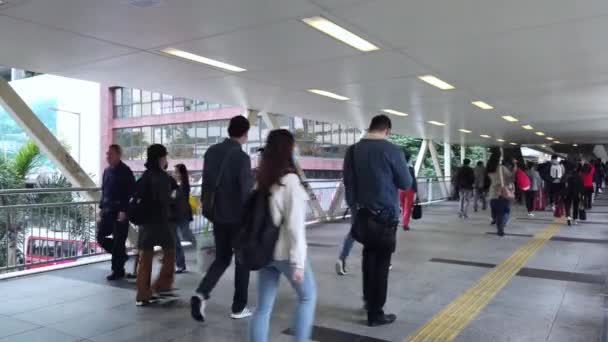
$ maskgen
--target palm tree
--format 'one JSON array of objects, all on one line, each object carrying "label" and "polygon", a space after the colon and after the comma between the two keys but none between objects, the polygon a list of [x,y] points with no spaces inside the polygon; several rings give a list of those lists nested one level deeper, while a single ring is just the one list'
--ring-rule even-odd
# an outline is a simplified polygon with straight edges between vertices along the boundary
[{"label": "palm tree", "polygon": [[[23,257],[24,251],[18,247],[23,245],[27,227],[37,226],[42,227],[58,227],[80,235],[89,235],[90,226],[86,228],[85,215],[89,215],[91,208],[80,206],[69,206],[58,215],[50,215],[46,212],[39,210],[0,210],[0,267],[13,266],[18,264],[17,260]],[[27,141],[18,151],[12,161],[0,156],[0,189],[17,189],[26,187],[26,177],[37,167],[43,164],[43,157],[37,145],[31,141]],[[56,203],[63,203],[72,202],[74,199],[71,193],[61,193],[57,194],[40,194],[0,196],[0,206],[23,204]],[[33,185],[38,188],[51,188],[72,187],[69,182],[63,175],[56,175]]]}]

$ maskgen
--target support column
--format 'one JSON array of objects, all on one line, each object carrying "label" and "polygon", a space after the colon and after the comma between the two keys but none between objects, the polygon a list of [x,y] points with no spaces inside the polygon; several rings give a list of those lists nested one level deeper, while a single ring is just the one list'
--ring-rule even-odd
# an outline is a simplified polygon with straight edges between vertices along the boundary
[{"label": "support column", "polygon": [[[296,170],[301,179],[306,191],[310,198],[310,203],[313,209],[316,213],[320,220],[327,220],[327,214],[322,208],[312,189],[308,183],[306,176],[304,172],[301,168],[297,160],[296,159],[295,164]],[[266,112],[262,112],[261,115],[264,122],[268,127],[272,129],[276,129],[280,128],[279,124],[271,113]]]},{"label": "support column", "polygon": [[451,171],[452,173],[451,164],[451,145],[445,141],[444,146],[444,173],[446,180],[446,181],[450,181],[452,176]]},{"label": "support column", "polygon": [[[6,80],[0,78],[0,105],[6,109],[9,114],[19,125],[70,182],[75,187],[79,187],[92,188],[97,186],[74,159],[70,155],[65,149],[59,141],[52,133],[40,120],[14,90]],[[97,196],[92,193],[88,193],[88,197],[92,200],[96,200]]]},{"label": "support column", "polygon": [[420,148],[417,158],[415,162],[414,171],[415,169],[415,175],[418,176],[425,157],[429,144],[429,140],[427,139],[423,139]]},{"label": "support column", "polygon": [[465,145],[461,145],[460,148],[460,160],[461,164],[463,164],[466,157],[466,147]]},{"label": "support column", "polygon": [[484,166],[487,161],[488,160],[487,155],[487,147],[484,147],[482,151],[482,156],[484,164]]},{"label": "support column", "polygon": [[[442,182],[441,183],[441,178],[444,178],[443,177],[440,164],[438,158],[438,154],[435,146],[432,140],[429,140],[429,149],[434,167],[437,177],[439,178],[440,184],[442,184],[441,188],[442,194],[444,197],[448,197],[449,192],[446,186],[447,177],[446,176],[446,181]],[[449,166],[449,161],[448,164]]]}]

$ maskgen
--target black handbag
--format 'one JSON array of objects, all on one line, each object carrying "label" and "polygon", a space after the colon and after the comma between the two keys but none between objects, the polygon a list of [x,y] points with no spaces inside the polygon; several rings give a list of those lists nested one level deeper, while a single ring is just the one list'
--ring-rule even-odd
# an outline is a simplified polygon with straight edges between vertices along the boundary
[{"label": "black handbag", "polygon": [[418,198],[417,197],[413,207],[412,214],[412,219],[416,220],[421,219],[423,215],[422,210],[422,206]]},{"label": "black handbag", "polygon": [[[396,234],[398,222],[393,219],[390,213],[383,211],[375,211],[365,207],[355,204],[354,213],[355,216],[351,228],[351,235],[353,239],[367,247],[386,250],[394,251],[396,246]],[[358,202],[357,197],[357,178],[356,171],[355,145],[350,152],[352,153],[355,203]]]},{"label": "black handbag", "polygon": [[[216,181],[212,189],[204,189],[201,196],[202,200],[202,215],[210,221],[214,222],[215,218],[215,214],[216,194],[219,187],[226,168],[229,160],[232,155],[238,148],[233,148],[226,156],[222,162],[217,177]],[[203,182],[205,181],[203,178]]]},{"label": "black handbag", "polygon": [[586,210],[584,208],[580,208],[582,209],[579,209],[579,220],[584,221],[588,220],[587,219]]}]

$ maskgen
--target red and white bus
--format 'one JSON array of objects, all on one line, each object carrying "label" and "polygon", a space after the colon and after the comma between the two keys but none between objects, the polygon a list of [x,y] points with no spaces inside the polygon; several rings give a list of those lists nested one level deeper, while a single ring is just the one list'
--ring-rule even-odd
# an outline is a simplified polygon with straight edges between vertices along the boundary
[{"label": "red and white bus", "polygon": [[93,240],[86,243],[80,237],[64,232],[57,232],[34,228],[31,232],[26,235],[24,252],[26,269],[31,269],[44,267],[54,265],[69,263],[76,261],[78,257],[93,255],[104,253],[103,249],[94,240],[94,235],[91,236]]}]

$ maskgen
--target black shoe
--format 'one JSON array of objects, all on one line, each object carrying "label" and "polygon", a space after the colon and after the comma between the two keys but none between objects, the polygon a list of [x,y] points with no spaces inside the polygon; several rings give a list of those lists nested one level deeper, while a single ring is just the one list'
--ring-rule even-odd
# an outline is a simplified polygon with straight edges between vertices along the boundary
[{"label": "black shoe", "polygon": [[187,270],[184,266],[184,268],[177,268],[175,272],[176,274],[180,274],[187,273]]},{"label": "black shoe", "polygon": [[372,320],[368,320],[368,326],[373,327],[375,327],[390,324],[396,321],[397,316],[393,314],[384,314]]},{"label": "black shoe", "polygon": [[193,319],[200,322],[204,322],[205,320],[205,313],[206,301],[203,300],[197,295],[191,297],[190,303],[191,309],[191,315]]},{"label": "black shoe", "polygon": [[493,219],[490,224],[491,225],[495,225],[496,223],[495,219],[494,221]]},{"label": "black shoe", "polygon": [[498,236],[503,237],[505,235],[503,231],[499,231],[497,234]]},{"label": "black shoe", "polygon": [[113,272],[105,278],[109,281],[116,281],[121,279],[125,277],[125,272],[117,272],[113,271]]}]

